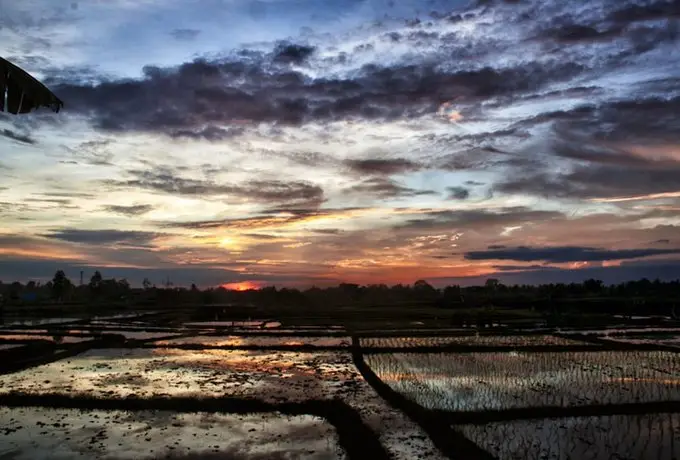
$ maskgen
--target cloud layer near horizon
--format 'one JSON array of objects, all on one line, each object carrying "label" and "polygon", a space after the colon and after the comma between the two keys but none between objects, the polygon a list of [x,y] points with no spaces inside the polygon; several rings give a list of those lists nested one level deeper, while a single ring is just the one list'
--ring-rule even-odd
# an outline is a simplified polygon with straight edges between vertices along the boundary
[{"label": "cloud layer near horizon", "polygon": [[0,280],[47,278],[58,268],[104,270],[140,283],[143,277],[209,285],[238,281],[303,285],[348,281],[397,283],[419,279],[462,282],[493,276],[526,282],[587,277],[597,269],[613,281],[663,272],[672,278],[680,265],[680,115],[680,9],[672,1],[482,2],[356,0],[349,2],[207,0],[200,11],[184,0],[85,2],[33,0],[3,7],[0,32],[8,58],[41,78],[67,103],[64,112],[13,117],[0,113]]}]

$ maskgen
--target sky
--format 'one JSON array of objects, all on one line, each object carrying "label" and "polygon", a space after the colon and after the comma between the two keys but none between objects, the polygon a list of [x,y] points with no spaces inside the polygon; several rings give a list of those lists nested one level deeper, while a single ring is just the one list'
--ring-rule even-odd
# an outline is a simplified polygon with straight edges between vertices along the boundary
[{"label": "sky", "polygon": [[0,0],[0,55],[35,75],[66,103],[58,114],[45,110],[18,116],[0,113],[0,281],[49,280],[58,268],[77,281],[82,269],[87,280],[95,270],[139,286],[145,277],[158,285],[169,278],[175,285],[326,286],[341,282],[397,284],[424,279],[437,286],[479,283],[490,277],[509,283],[573,282],[595,277],[610,283],[642,278],[680,279],[680,3],[660,0],[491,1],[431,0]]}]

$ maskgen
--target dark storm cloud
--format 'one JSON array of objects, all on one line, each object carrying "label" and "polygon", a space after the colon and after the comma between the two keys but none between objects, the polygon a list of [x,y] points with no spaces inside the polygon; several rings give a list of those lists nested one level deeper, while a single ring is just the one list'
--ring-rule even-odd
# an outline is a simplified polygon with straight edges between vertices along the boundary
[{"label": "dark storm cloud", "polygon": [[636,3],[630,4],[616,10],[609,14],[608,19],[612,21],[627,23],[664,19],[680,18],[680,3],[674,0],[667,1],[662,0],[654,2],[645,2],[641,5]]},{"label": "dark storm cloud", "polygon": [[552,263],[585,262],[598,262],[612,260],[634,259],[652,256],[679,254],[680,249],[654,249],[656,248],[611,250],[599,248],[571,246],[555,247],[532,247],[520,246],[520,247],[467,252],[464,256],[466,260],[510,260],[524,262],[546,261]]},{"label": "dark storm cloud", "polygon": [[551,39],[564,44],[585,42],[589,42],[609,40],[621,36],[624,28],[620,26],[616,26],[606,29],[598,29],[589,25],[571,24],[567,24],[544,31],[538,37]]},{"label": "dark storm cloud", "polygon": [[170,32],[170,35],[175,39],[181,41],[190,41],[195,39],[199,35],[201,31],[196,29],[180,28],[182,29],[176,29]]},{"label": "dark storm cloud", "polygon": [[[649,97],[637,100],[630,99],[604,103],[598,106],[581,107],[568,111],[547,113],[531,119],[527,123],[553,122],[553,135],[549,145],[536,157],[535,168],[517,167],[492,188],[497,192],[527,194],[548,197],[581,199],[644,195],[680,191],[680,162],[676,156],[655,154],[653,149],[676,145],[680,125],[680,97]],[[537,158],[546,159],[546,152],[559,158],[572,161],[571,169],[546,167]]]},{"label": "dark storm cloud", "polygon": [[344,163],[354,172],[363,175],[384,175],[386,176],[420,170],[422,166],[410,160],[403,158],[397,158],[393,159],[364,159],[348,160]]},{"label": "dark storm cloud", "polygon": [[153,210],[153,205],[132,205],[128,206],[120,205],[108,205],[103,207],[104,210],[112,213],[119,214],[131,217],[134,216],[140,216],[149,212]]},{"label": "dark storm cloud", "polygon": [[502,208],[495,211],[481,210],[457,210],[435,211],[425,214],[427,218],[411,219],[404,224],[397,227],[402,228],[427,229],[438,228],[454,228],[494,226],[508,226],[535,221],[542,221],[559,218],[565,215],[555,211],[549,211],[533,210],[529,208],[519,206],[513,207]]},{"label": "dark storm cloud", "polygon": [[314,53],[315,47],[286,42],[281,42],[276,47],[274,51],[273,61],[276,62],[297,64],[301,64]]},{"label": "dark storm cloud", "polygon": [[625,196],[638,196],[675,191],[679,189],[678,178],[680,167],[667,171],[632,170],[624,168],[602,167],[592,167],[582,166],[567,174],[551,174],[547,173],[530,176],[518,177],[501,182],[494,186],[495,191],[511,194],[527,194],[553,198],[580,199],[611,198]]},{"label": "dark storm cloud", "polygon": [[465,200],[465,199],[469,198],[470,194],[469,190],[463,187],[457,186],[452,187],[447,187],[448,195],[449,199]]},{"label": "dark storm cloud", "polygon": [[247,122],[276,122],[282,124],[295,125],[309,121],[326,121],[360,117],[368,119],[394,119],[433,112],[445,100],[463,96],[470,102],[501,95],[534,91],[549,82],[567,79],[583,71],[585,67],[575,63],[531,63],[496,70],[488,67],[477,70],[456,71],[429,64],[388,67],[370,64],[361,68],[350,78],[341,79],[323,78],[313,79],[286,67],[276,66],[282,55],[295,60],[300,52],[303,58],[306,52],[277,48],[273,53],[243,52],[232,58],[218,61],[196,60],[174,68],[144,67],[144,78],[137,80],[109,80],[96,85],[65,84],[54,88],[61,98],[71,101],[67,109],[91,115],[97,128],[109,131],[136,130],[167,133],[201,133],[208,129],[215,130],[231,124]]},{"label": "dark storm cloud", "polygon": [[362,181],[357,184],[352,186],[345,190],[347,192],[378,197],[383,199],[412,197],[426,195],[436,195],[437,193],[431,190],[419,190],[404,186],[391,179],[383,177],[374,177]]},{"label": "dark storm cloud", "polygon": [[156,233],[140,231],[102,230],[61,229],[57,229],[43,235],[43,237],[75,243],[79,243],[95,245],[100,244],[123,244],[135,246],[144,246],[149,244],[161,234]]},{"label": "dark storm cloud", "polygon": [[22,134],[9,129],[0,129],[0,135],[7,138],[24,144],[34,145],[38,142],[35,139],[26,134]]},{"label": "dark storm cloud", "polygon": [[222,184],[209,180],[183,178],[174,171],[168,168],[157,168],[153,170],[131,170],[127,173],[134,178],[127,180],[108,180],[104,182],[108,185],[127,188],[131,187],[145,189],[177,195],[196,196],[231,196],[258,202],[275,202],[279,203],[296,202],[318,205],[324,201],[324,192],[320,186],[304,181],[296,181],[288,182],[273,180],[254,180],[243,184],[235,185]]}]

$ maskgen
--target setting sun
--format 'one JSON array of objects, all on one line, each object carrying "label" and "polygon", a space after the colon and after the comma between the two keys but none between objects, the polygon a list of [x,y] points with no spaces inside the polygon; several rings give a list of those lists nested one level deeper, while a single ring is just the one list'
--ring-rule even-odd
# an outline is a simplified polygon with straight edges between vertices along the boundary
[{"label": "setting sun", "polygon": [[243,281],[245,282],[240,282],[228,283],[222,284],[221,287],[231,290],[239,291],[256,290],[261,287],[261,283],[250,281]]}]

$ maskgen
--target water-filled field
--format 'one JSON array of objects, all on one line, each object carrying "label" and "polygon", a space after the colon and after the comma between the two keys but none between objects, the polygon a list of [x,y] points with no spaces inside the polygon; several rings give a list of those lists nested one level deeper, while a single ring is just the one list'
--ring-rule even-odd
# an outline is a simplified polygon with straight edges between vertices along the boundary
[{"label": "water-filled field", "polygon": [[556,345],[572,345],[581,344],[581,341],[549,335],[515,335],[509,336],[487,335],[460,335],[458,336],[405,337],[404,336],[386,337],[370,337],[360,339],[362,347],[391,348],[430,347],[445,347],[449,345],[482,346],[506,346],[510,347],[517,346]]},{"label": "water-filled field", "polygon": [[499,410],[512,408],[538,406],[567,406],[597,404],[615,404],[672,400],[680,401],[680,355],[666,351],[538,352],[502,352],[417,354],[403,353],[368,355],[366,361],[380,378],[398,392],[428,408],[461,411]]},{"label": "water-filled field", "polygon": [[655,459],[680,457],[680,357],[669,344],[680,335],[679,329],[619,329],[527,332],[503,330],[421,329],[412,320],[395,329],[348,328],[341,324],[300,324],[268,318],[231,319],[223,313],[216,315],[125,314],[94,317],[67,317],[41,320],[13,319],[0,328],[0,458],[90,458],[133,459],[182,458],[287,459],[418,458]]},{"label": "water-filled field", "polygon": [[234,459],[297,458],[311,460],[334,458],[343,459],[346,455],[340,446],[334,428],[322,418],[308,415],[290,416],[275,413],[245,414],[177,413],[166,411],[109,411],[93,410],[85,412],[69,409],[0,408],[0,418],[3,431],[0,458],[27,460],[42,458],[65,460],[76,459],[109,458],[134,460],[144,458],[227,458]]},{"label": "water-filled field", "polygon": [[502,422],[479,425],[456,426],[456,429],[500,460],[528,459],[533,460],[557,460],[576,459],[593,460],[608,459],[653,460],[678,458],[680,454],[680,414],[669,414],[620,415],[593,417],[580,417]]}]

